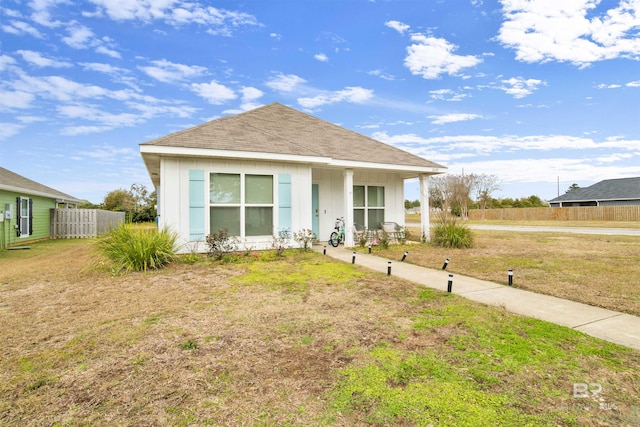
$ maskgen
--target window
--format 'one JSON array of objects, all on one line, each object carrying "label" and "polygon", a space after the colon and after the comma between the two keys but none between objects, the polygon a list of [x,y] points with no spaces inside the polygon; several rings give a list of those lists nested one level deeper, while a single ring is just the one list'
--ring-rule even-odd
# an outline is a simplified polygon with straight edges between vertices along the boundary
[{"label": "window", "polygon": [[384,208],[385,204],[384,195],[384,186],[353,186],[354,222],[362,225],[370,229],[377,229],[384,220]]},{"label": "window", "polygon": [[17,233],[18,237],[27,237],[33,233],[32,226],[32,199],[22,197],[18,197],[16,201],[17,201],[18,209],[17,222],[18,226]]},{"label": "window", "polygon": [[273,234],[273,175],[232,174],[212,173],[210,177],[210,232],[215,232],[222,228],[226,228],[231,236],[261,236]]}]

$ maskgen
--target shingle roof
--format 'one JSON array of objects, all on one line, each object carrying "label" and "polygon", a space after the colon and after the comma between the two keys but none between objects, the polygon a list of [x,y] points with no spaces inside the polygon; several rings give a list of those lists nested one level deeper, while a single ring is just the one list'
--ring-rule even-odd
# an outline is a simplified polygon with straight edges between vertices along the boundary
[{"label": "shingle roof", "polygon": [[640,199],[640,177],[626,178],[604,180],[590,186],[582,188],[577,188],[549,201],[550,202],[588,201],[600,200],[629,200]]},{"label": "shingle roof", "polygon": [[446,169],[440,165],[413,154],[325,121],[278,103],[273,103],[235,116],[224,117],[147,142],[140,145],[224,150],[293,155],[326,157],[338,160]]},{"label": "shingle roof", "polygon": [[52,198],[60,200],[64,200],[74,202],[80,202],[79,199],[31,180],[4,168],[0,167],[0,188],[8,191],[24,193],[30,195],[38,195]]}]

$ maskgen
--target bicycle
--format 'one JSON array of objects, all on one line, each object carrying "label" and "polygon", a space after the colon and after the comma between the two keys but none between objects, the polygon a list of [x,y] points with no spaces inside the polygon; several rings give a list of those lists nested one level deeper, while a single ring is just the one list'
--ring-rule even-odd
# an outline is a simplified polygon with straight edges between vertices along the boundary
[{"label": "bicycle", "polygon": [[329,244],[334,247],[338,247],[340,243],[345,240],[345,225],[344,218],[336,218],[334,229],[336,230],[331,233],[329,241]]}]

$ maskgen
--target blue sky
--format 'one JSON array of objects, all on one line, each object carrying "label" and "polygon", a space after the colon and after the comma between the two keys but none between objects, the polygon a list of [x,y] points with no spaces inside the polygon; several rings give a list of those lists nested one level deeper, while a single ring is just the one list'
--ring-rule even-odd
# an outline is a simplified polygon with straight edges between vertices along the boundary
[{"label": "blue sky", "polygon": [[[0,5],[0,166],[82,199],[99,203],[109,191],[139,183],[152,187],[139,153],[139,143],[210,120],[276,101],[445,165],[451,173],[495,174],[502,183],[498,197],[525,197],[534,194],[548,200],[564,192],[573,182],[585,187],[603,179],[640,176],[640,0],[611,1],[574,0],[318,1],[97,0],[1,0]],[[417,183],[407,182],[406,198],[417,198]]]}]

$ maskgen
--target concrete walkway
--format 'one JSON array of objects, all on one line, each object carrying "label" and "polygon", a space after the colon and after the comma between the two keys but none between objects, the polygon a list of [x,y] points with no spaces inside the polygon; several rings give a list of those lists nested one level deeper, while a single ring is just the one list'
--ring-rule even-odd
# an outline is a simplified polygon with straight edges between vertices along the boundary
[{"label": "concrete walkway", "polygon": [[[550,296],[539,294],[509,286],[455,274],[452,280],[452,292],[469,299],[495,306],[504,306],[508,311],[566,326],[607,341],[640,350],[640,317],[630,315]],[[442,291],[447,291],[450,272],[445,270],[431,269],[395,260],[391,260],[368,254],[356,252],[355,264],[386,274],[391,261],[391,275],[415,282]],[[341,247],[335,248],[327,244],[326,255],[347,262],[352,263],[353,251]],[[323,253],[325,245],[314,245],[314,250]],[[517,277],[513,281],[517,286]],[[505,271],[505,283],[507,278]]]}]

